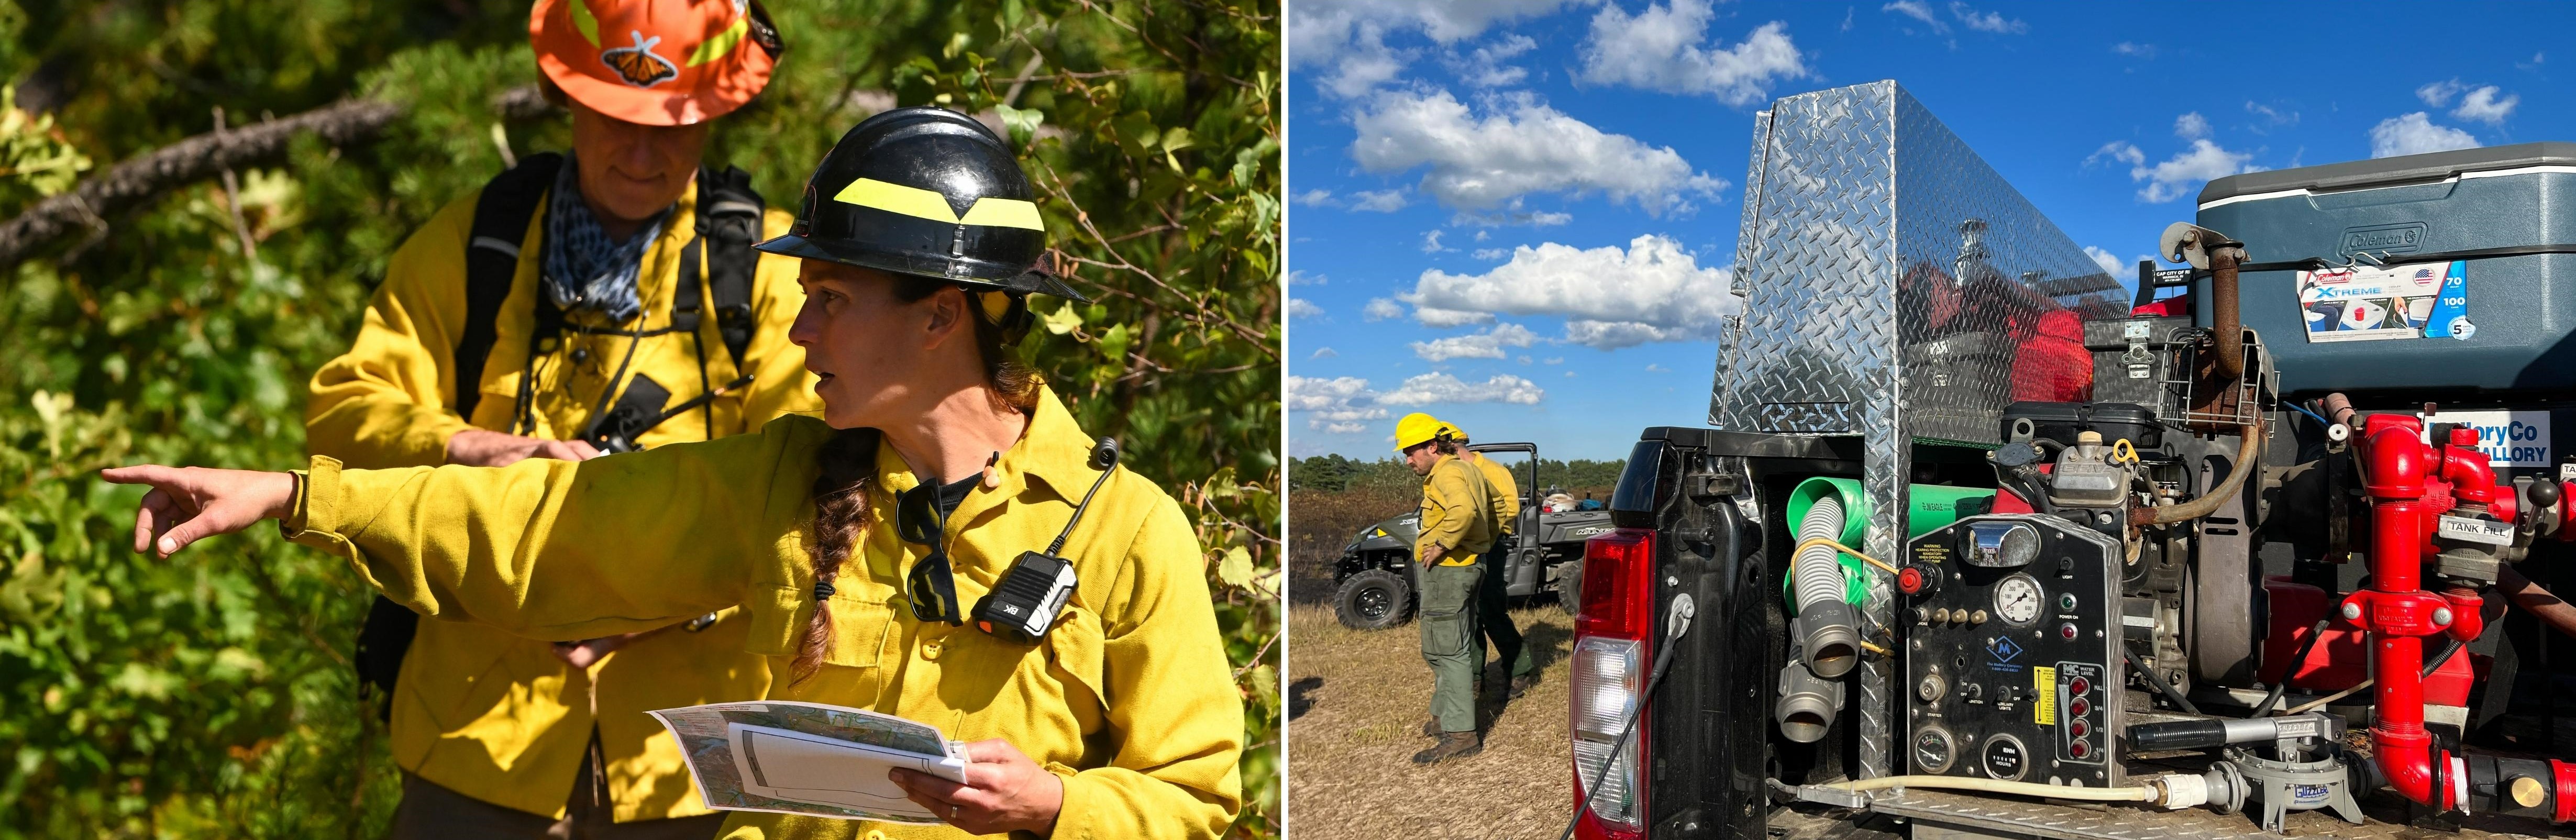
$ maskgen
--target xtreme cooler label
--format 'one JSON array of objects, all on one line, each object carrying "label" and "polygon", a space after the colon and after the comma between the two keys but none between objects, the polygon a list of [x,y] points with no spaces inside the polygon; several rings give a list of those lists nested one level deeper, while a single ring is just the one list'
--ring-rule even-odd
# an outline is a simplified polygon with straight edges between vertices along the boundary
[{"label": "xtreme cooler label", "polygon": [[2366,266],[2298,272],[2299,301],[2305,321],[2305,334],[2310,342],[2410,339],[2429,336],[2469,340],[2477,329],[2466,317],[2465,261],[2388,266]]},{"label": "xtreme cooler label", "polygon": [[2551,448],[2550,413],[2546,411],[2452,411],[2446,410],[2426,419],[2428,436],[2431,423],[2460,424],[2475,429],[2479,436],[2478,448],[2489,456],[2493,467],[2546,467],[2552,463]]}]

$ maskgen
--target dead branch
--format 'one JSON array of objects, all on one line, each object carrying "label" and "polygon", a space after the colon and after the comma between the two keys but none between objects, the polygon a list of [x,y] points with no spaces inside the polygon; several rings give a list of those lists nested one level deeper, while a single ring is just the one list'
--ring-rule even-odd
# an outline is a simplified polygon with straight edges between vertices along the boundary
[{"label": "dead branch", "polygon": [[400,105],[358,98],[285,118],[198,135],[125,161],[63,193],[41,201],[0,226],[0,267],[15,265],[52,242],[75,233],[103,229],[103,219],[139,205],[182,186],[217,176],[227,168],[243,168],[282,156],[294,136],[311,133],[334,145],[360,140],[384,128],[402,112]]}]

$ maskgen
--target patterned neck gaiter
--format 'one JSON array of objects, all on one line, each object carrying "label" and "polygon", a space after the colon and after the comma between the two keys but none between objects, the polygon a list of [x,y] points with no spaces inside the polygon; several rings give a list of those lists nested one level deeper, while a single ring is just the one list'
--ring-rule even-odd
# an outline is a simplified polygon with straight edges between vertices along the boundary
[{"label": "patterned neck gaiter", "polygon": [[623,242],[610,239],[580,193],[576,159],[567,153],[553,190],[546,222],[541,266],[543,291],[556,306],[567,312],[591,310],[616,323],[625,323],[640,314],[639,272],[643,252],[655,238],[672,208],[663,209]]}]

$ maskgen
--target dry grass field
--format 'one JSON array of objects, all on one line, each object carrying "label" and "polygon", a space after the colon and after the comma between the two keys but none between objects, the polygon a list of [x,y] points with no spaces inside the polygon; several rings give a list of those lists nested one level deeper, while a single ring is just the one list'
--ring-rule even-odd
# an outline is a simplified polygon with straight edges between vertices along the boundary
[{"label": "dry grass field", "polygon": [[1338,625],[1328,606],[1293,605],[1290,612],[1289,835],[1304,840],[1472,837],[1550,839],[1558,837],[1572,811],[1566,675],[1573,620],[1552,604],[1513,612],[1541,668],[1542,683],[1508,706],[1495,699],[1479,703],[1479,718],[1486,730],[1483,753],[1429,767],[1414,766],[1409,757],[1434,743],[1418,732],[1427,715],[1431,675],[1420,657],[1415,624],[1378,632],[1353,631]]}]

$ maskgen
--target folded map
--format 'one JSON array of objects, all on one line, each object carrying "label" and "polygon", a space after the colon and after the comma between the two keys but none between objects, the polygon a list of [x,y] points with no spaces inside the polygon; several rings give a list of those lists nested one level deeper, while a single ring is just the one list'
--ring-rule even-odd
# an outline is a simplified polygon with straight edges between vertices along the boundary
[{"label": "folded map", "polygon": [[707,807],[908,823],[938,823],[942,819],[910,800],[889,779],[889,769],[902,768],[962,782],[964,761],[961,743],[943,739],[934,727],[890,715],[829,705],[784,701],[757,701],[706,705],[651,711],[675,736]]}]

